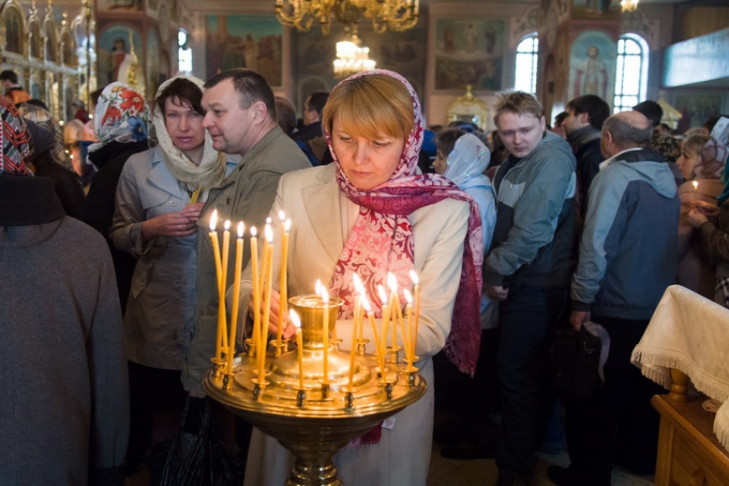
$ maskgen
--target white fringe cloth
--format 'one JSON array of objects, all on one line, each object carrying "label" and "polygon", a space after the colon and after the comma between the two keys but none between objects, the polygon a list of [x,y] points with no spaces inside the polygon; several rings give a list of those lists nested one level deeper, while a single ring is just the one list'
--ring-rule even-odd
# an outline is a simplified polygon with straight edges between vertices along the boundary
[{"label": "white fringe cloth", "polygon": [[632,353],[631,362],[640,368],[643,375],[666,388],[671,386],[670,368],[676,369],[688,375],[697,390],[722,403],[714,421],[714,433],[725,449],[729,450],[729,348],[729,310],[681,286],[673,285],[666,290],[644,334]]}]

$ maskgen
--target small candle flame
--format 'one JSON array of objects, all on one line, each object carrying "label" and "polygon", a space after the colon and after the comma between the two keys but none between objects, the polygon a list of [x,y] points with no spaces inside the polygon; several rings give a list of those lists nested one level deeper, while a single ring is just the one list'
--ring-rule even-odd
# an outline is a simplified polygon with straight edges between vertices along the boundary
[{"label": "small candle flame", "polygon": [[698,181],[694,180],[692,183],[694,190],[697,190],[698,188],[698,183],[699,185]]},{"label": "small candle flame", "polygon": [[245,226],[244,222],[240,221],[238,224],[237,230],[238,238],[243,238]]},{"label": "small candle flame", "polygon": [[272,221],[271,217],[267,217],[265,222],[267,223],[265,224],[271,224],[272,222]]},{"label": "small candle flame", "polygon": [[329,295],[326,289],[322,285],[322,292],[321,297],[324,304],[328,304],[329,302]]},{"label": "small candle flame", "polygon": [[257,236],[257,230],[255,226],[252,226],[250,229],[251,236],[254,238],[258,237]]},{"label": "small candle flame", "polygon": [[393,293],[397,293],[397,287],[398,289],[397,280],[394,274],[390,272],[388,272],[387,277],[388,286],[391,292]]},{"label": "small candle flame", "polygon": [[414,270],[411,270],[410,273],[410,277],[414,285],[418,285],[419,284],[419,280],[418,276]]},{"label": "small candle flame", "polygon": [[369,301],[365,295],[362,295],[361,298],[361,303],[367,313],[370,314],[371,312],[371,307]]},{"label": "small candle flame", "polygon": [[318,296],[320,296],[322,292],[323,286],[320,279],[317,279],[315,283],[315,294]]},{"label": "small candle flame", "polygon": [[265,236],[268,243],[271,243],[273,240],[273,232],[271,226],[268,224],[266,224],[265,229]]},{"label": "small candle flame", "polygon": [[284,225],[284,229],[287,234],[290,230],[291,226],[291,220],[289,219],[287,219]]},{"label": "small candle flame", "polygon": [[224,229],[225,231],[229,231],[231,226],[231,222],[230,220],[226,220],[224,223]]},{"label": "small candle flame", "polygon": [[297,329],[301,328],[301,322],[299,317],[297,313],[292,309],[290,309],[289,311],[290,317],[290,319],[293,324]]},{"label": "small candle flame", "polygon": [[413,299],[412,295],[408,289],[403,289],[403,292],[406,300],[408,304],[412,304],[413,300]]},{"label": "small candle flame", "polygon": [[285,214],[283,210],[281,210],[278,212],[278,216],[281,222],[284,222],[286,219]]},{"label": "small candle flame", "polygon": [[215,231],[215,230],[217,223],[218,216],[217,209],[215,209],[212,213],[210,219],[210,232]]},{"label": "small candle flame", "polygon": [[378,295],[382,303],[383,304],[387,302],[387,295],[385,290],[383,286],[378,284],[377,289]]},{"label": "small candle flame", "polygon": [[355,288],[356,291],[364,297],[365,291],[364,285],[358,275],[357,273],[353,274],[353,281]]}]

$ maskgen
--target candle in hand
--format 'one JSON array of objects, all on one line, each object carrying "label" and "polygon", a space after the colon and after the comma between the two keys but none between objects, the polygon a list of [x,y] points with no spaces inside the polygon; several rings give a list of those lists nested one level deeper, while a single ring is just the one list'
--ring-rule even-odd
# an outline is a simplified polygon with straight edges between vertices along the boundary
[{"label": "candle in hand", "polygon": [[291,321],[296,329],[296,335],[297,353],[299,373],[299,389],[302,390],[304,389],[303,356],[303,343],[302,338],[301,323],[298,315],[292,308],[289,312]]},{"label": "candle in hand", "polygon": [[692,180],[692,183],[694,190],[698,190],[698,185],[699,185],[698,181],[694,180],[693,182]]}]

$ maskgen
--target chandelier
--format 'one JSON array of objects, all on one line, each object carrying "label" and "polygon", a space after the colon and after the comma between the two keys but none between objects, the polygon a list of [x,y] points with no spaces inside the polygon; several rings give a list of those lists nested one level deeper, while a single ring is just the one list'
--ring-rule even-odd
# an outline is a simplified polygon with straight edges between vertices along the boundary
[{"label": "chandelier", "polygon": [[374,32],[383,33],[389,28],[394,31],[402,31],[412,28],[418,23],[419,0],[276,0],[275,8],[277,18],[282,25],[295,28],[301,31],[309,31],[315,20],[319,22],[322,34],[326,35],[330,32],[332,17],[346,25],[357,24],[361,18],[371,19]]},{"label": "chandelier", "polygon": [[352,34],[351,40],[343,40],[336,43],[336,52],[337,58],[333,62],[334,75],[339,78],[344,78],[361,71],[374,69],[376,65],[376,61],[369,59],[369,47],[360,47],[360,40],[356,34]]},{"label": "chandelier", "polygon": [[638,7],[639,0],[621,0],[620,3],[621,8],[623,12],[630,12],[635,11]]}]

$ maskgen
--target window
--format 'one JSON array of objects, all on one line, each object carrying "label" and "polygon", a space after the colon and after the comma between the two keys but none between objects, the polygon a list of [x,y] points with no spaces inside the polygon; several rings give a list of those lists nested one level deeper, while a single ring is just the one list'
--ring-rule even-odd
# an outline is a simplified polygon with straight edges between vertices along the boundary
[{"label": "window", "polygon": [[515,77],[515,89],[536,95],[536,89],[539,43],[537,33],[535,32],[524,37],[517,46]]},{"label": "window", "polygon": [[186,73],[188,74],[192,72],[192,51],[188,44],[188,33],[181,28],[178,33],[178,71],[181,73]]},{"label": "window", "polygon": [[625,34],[618,40],[617,57],[616,78],[613,110],[615,113],[630,109],[641,101],[645,99],[647,86],[648,54],[648,45],[643,38],[634,34]]}]

